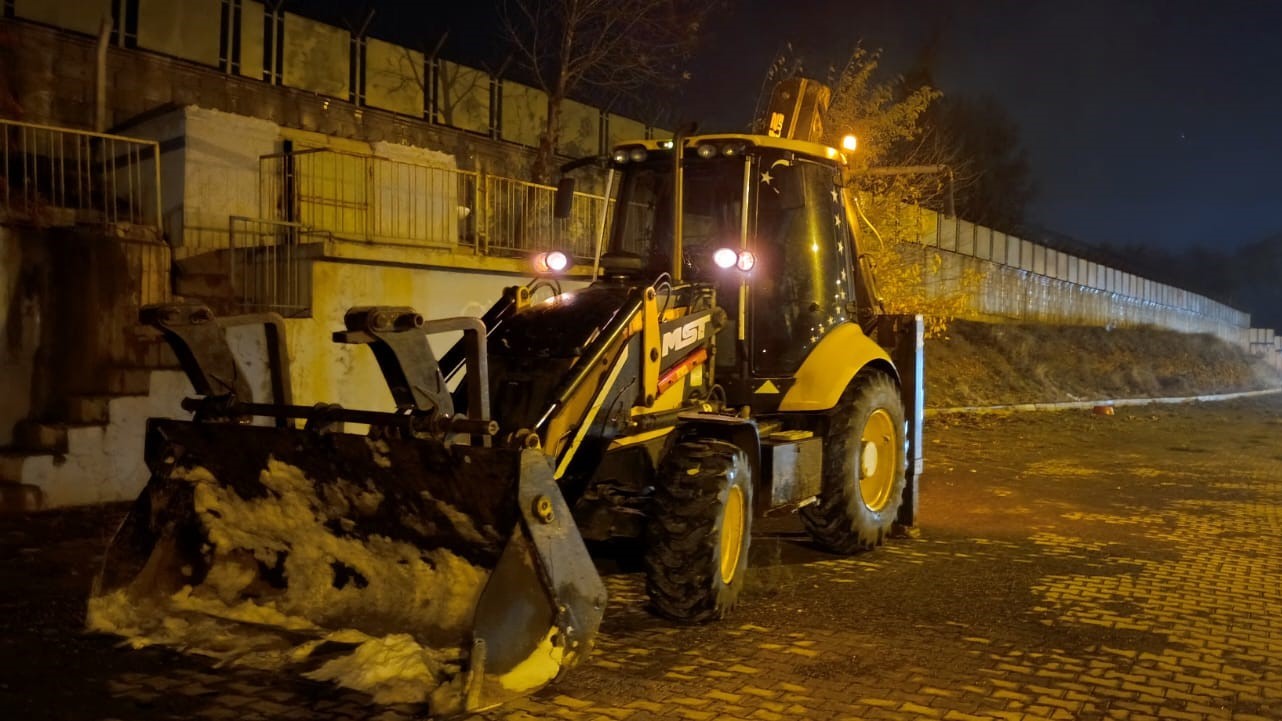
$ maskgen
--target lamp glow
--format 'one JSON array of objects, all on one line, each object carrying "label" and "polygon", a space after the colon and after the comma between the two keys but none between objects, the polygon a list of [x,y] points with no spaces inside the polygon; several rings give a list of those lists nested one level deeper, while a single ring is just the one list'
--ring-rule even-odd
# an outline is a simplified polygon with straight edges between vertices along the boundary
[{"label": "lamp glow", "polygon": [[571,259],[567,254],[561,251],[554,250],[540,253],[534,256],[533,261],[534,268],[537,273],[559,273],[563,272],[569,268],[571,264]]},{"label": "lamp glow", "polygon": [[743,272],[751,271],[755,267],[756,259],[755,254],[748,250],[737,250],[727,247],[718,249],[713,255],[713,261],[719,268],[726,269],[735,268]]},{"label": "lamp glow", "polygon": [[738,255],[734,249],[730,248],[721,248],[714,252],[713,259],[714,263],[720,268],[727,269],[735,266],[738,259]]},{"label": "lamp glow", "polygon": [[857,145],[857,138],[852,134],[848,134],[842,138],[841,144],[843,150],[850,152],[856,151]]}]

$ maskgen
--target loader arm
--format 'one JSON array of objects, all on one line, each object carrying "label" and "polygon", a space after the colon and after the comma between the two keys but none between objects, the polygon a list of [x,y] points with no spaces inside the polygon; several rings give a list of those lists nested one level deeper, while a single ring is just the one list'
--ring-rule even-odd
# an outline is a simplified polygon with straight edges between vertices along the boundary
[{"label": "loader arm", "polygon": [[711,389],[710,345],[722,316],[716,311],[711,287],[692,285],[665,288],[663,295],[651,286],[600,282],[584,290],[563,294],[515,315],[491,334],[489,346],[493,370],[491,389],[501,434],[535,438],[553,464],[555,476],[572,504],[612,441],[637,431],[640,424],[655,433],[675,428],[680,412],[702,408]]}]

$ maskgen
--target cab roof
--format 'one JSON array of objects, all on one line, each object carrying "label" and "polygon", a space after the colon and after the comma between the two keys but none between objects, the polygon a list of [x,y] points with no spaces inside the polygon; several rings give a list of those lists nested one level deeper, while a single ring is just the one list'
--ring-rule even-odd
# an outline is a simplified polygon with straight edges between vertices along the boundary
[{"label": "cab roof", "polygon": [[[812,142],[762,135],[725,133],[686,136],[683,143],[687,149],[692,149],[703,143],[741,142],[752,146],[777,149],[797,153],[818,159],[832,161],[840,165],[847,165],[847,159],[842,152],[830,146]],[[613,148],[630,148],[641,147],[647,150],[662,151],[671,150],[672,138],[658,138],[652,139],[627,141],[616,143]]]}]

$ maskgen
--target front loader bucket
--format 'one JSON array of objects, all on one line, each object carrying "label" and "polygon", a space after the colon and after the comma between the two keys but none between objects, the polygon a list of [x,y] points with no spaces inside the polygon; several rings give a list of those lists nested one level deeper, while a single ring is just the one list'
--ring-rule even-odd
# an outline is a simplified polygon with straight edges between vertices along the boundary
[{"label": "front loader bucket", "polygon": [[430,439],[373,438],[355,435],[221,423],[152,420],[148,426],[147,457],[153,476],[109,547],[89,608],[89,628],[123,634],[135,645],[161,643],[263,668],[298,668],[306,676],[364,690],[389,703],[426,702],[437,716],[491,706],[540,688],[586,655],[600,622],[606,594],[541,452],[446,444]]}]

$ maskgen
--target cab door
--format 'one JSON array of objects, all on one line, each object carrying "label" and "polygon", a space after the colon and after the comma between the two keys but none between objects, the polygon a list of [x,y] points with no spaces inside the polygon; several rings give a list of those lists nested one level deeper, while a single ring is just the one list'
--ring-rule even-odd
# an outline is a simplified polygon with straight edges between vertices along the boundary
[{"label": "cab door", "polygon": [[776,408],[806,356],[831,329],[850,320],[854,288],[850,236],[843,207],[839,173],[835,167],[782,152],[761,156],[751,234],[758,261],[748,285],[748,388],[753,408],[768,412]]}]

